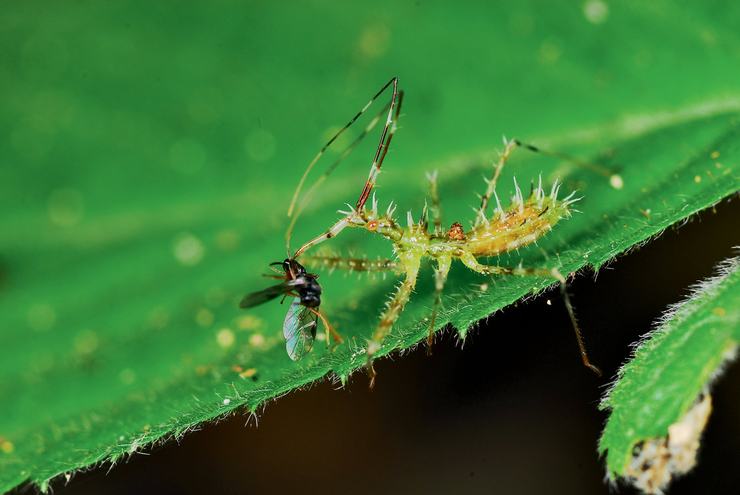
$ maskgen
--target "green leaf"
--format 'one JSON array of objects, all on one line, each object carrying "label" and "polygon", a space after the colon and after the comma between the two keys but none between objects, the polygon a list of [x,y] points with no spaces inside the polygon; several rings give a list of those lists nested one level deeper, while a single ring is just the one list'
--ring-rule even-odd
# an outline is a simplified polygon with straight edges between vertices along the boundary
[{"label": "green leaf", "polygon": [[740,337],[740,258],[733,258],[720,265],[719,275],[699,284],[685,301],[670,308],[660,321],[660,325],[641,342],[632,359],[620,370],[616,383],[602,401],[601,408],[612,410],[599,443],[599,451],[605,454],[610,477],[626,476],[633,457],[633,448],[640,442],[666,437],[671,426],[682,421],[699,396],[718,375],[723,363],[734,356]]},{"label": "green leaf", "polygon": [[[268,304],[245,313],[236,307],[242,294],[263,287],[266,264],[284,257],[285,209],[301,171],[322,143],[328,126],[345,122],[385,80],[398,72],[407,94],[401,125],[379,181],[378,198],[418,212],[423,204],[425,171],[438,168],[445,221],[467,221],[502,133],[606,166],[621,174],[625,188],[614,190],[603,176],[519,150],[501,179],[500,196],[511,194],[513,173],[525,184],[542,172],[548,185],[558,176],[584,196],[577,213],[534,246],[500,259],[502,265],[556,267],[566,274],[587,266],[596,267],[737,190],[740,149],[735,30],[732,13],[698,5],[678,12],[659,2],[610,5],[608,18],[595,21],[579,5],[560,7],[514,2],[493,13],[486,4],[457,12],[454,24],[447,5],[401,6],[389,0],[340,13],[334,5],[242,7],[213,3],[180,7],[176,12],[133,3],[74,5],[53,2],[39,10],[21,2],[5,9],[0,34],[3,105],[0,115],[0,339],[0,491],[28,480],[45,487],[52,477],[104,461],[114,461],[162,439],[179,436],[202,423],[240,410],[256,411],[261,404],[329,375],[343,380],[364,363],[363,348],[394,281],[347,278],[321,273],[325,311],[347,341],[331,354],[319,341],[309,356],[295,364],[286,355],[280,329],[287,305]],[[553,282],[542,278],[480,278],[455,265],[438,324],[452,323],[463,333],[487,315]],[[370,141],[327,184],[297,227],[295,243],[315,235],[336,218],[335,210],[358,195],[368,169]],[[425,336],[432,289],[430,270],[425,269],[414,297],[380,354],[412,346]],[[390,255],[389,246],[344,233],[330,243],[336,251]],[[306,19],[326,22],[320,29]]]}]

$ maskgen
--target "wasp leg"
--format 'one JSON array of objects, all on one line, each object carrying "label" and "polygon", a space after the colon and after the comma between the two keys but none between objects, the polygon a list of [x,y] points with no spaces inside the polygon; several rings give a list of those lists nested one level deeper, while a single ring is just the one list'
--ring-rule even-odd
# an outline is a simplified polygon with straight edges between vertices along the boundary
[{"label": "wasp leg", "polygon": [[343,342],[343,338],[341,336],[333,327],[329,322],[325,315],[317,309],[313,308],[309,308],[310,311],[320,318],[325,329],[327,346],[331,345],[330,344],[330,335],[338,345]]},{"label": "wasp leg", "polygon": [[370,389],[374,386],[376,375],[373,365],[373,360],[374,356],[380,348],[382,343],[391,330],[393,325],[397,320],[408,301],[415,287],[417,281],[420,264],[420,257],[409,257],[404,262],[405,277],[399,286],[394,296],[387,305],[381,317],[377,327],[369,343],[367,350],[367,367],[370,378]]},{"label": "wasp leg", "polygon": [[451,257],[445,256],[437,259],[437,267],[435,270],[435,289],[434,300],[427,339],[427,354],[431,355],[437,314],[440,306],[441,306],[441,297],[451,265]]}]

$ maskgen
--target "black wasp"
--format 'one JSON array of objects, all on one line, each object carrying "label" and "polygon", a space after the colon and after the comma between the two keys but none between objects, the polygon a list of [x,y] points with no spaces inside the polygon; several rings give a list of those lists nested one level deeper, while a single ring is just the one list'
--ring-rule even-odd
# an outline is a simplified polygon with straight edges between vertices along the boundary
[{"label": "black wasp", "polygon": [[283,274],[275,277],[283,280],[282,282],[262,290],[248,294],[242,299],[239,305],[242,309],[256,306],[281,296],[286,297],[292,295],[293,299],[286,315],[283,326],[283,333],[286,340],[286,349],[290,358],[295,361],[300,359],[311,350],[316,334],[318,318],[321,320],[327,331],[327,344],[330,332],[336,341],[341,341],[341,337],[334,330],[319,310],[322,289],[317,280],[318,275],[307,272],[305,268],[294,259],[288,258],[283,261],[271,263],[271,267],[280,266],[283,270]]}]

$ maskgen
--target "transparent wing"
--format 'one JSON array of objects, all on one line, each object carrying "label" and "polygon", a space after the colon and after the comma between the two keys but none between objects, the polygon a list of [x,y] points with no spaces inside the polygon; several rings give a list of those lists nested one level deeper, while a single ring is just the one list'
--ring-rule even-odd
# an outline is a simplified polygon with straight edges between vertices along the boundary
[{"label": "transparent wing", "polygon": [[240,308],[248,308],[259,305],[263,303],[285,294],[291,290],[293,286],[292,281],[280,283],[262,290],[251,293],[244,296],[239,305]]},{"label": "transparent wing", "polygon": [[299,298],[294,298],[289,308],[285,318],[283,329],[283,333],[286,340],[286,349],[287,353],[292,360],[296,361],[300,359],[311,350],[316,334],[318,316],[308,308],[301,305]]}]

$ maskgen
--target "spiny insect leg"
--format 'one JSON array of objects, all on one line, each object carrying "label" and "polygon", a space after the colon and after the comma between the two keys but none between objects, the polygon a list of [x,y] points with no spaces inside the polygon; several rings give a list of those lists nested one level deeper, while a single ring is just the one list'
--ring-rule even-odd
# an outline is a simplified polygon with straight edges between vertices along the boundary
[{"label": "spiny insect leg", "polygon": [[531,276],[548,276],[553,277],[559,281],[562,295],[575,333],[577,342],[583,363],[588,368],[599,376],[602,374],[599,368],[592,364],[588,357],[584,342],[567,290],[565,279],[556,268],[550,270],[544,269],[522,268],[524,267],[510,268],[486,265],[479,263],[475,257],[469,253],[464,253],[460,258],[463,263],[469,268],[479,273],[489,275],[495,275],[499,274],[506,275]]},{"label": "spiny insect leg", "polygon": [[385,338],[390,332],[394,323],[396,322],[408,301],[415,287],[417,281],[420,264],[420,258],[409,258],[404,263],[405,277],[399,286],[395,294],[388,304],[382,314],[377,327],[368,345],[367,352],[367,367],[370,378],[370,388],[374,386],[376,374],[373,367],[373,358],[375,353],[379,350],[382,343]]},{"label": "spiny insect leg", "polygon": [[387,120],[381,135],[379,145],[374,156],[369,175],[367,180],[355,207],[357,210],[361,210],[367,200],[380,172],[381,167],[389,148],[392,139],[397,129],[397,124],[401,109],[404,95],[403,91],[398,92],[397,83],[397,77],[393,81],[393,94]]},{"label": "spiny insect leg", "polygon": [[441,209],[437,181],[438,175],[436,170],[427,174],[427,178],[429,182],[429,188],[431,203],[430,213],[431,213],[434,229],[434,234],[437,235],[441,234],[442,229]]},{"label": "spiny insect leg", "polygon": [[336,270],[334,269],[362,272],[378,273],[379,272],[397,272],[401,270],[401,266],[398,261],[391,259],[374,259],[347,257],[328,255],[311,255],[302,257],[301,260],[307,266],[314,268],[324,268],[330,270]]},{"label": "spiny insect leg", "polygon": [[436,320],[437,313],[441,304],[441,297],[451,265],[451,257],[445,256],[437,259],[437,267],[435,271],[435,291],[432,312],[430,319],[429,331],[427,339],[427,354],[431,356],[431,351],[433,343]]},{"label": "spiny insect leg", "polygon": [[476,227],[488,221],[486,212],[491,196],[494,195],[497,203],[497,208],[501,209],[499,201],[495,190],[500,174],[513,151],[518,146],[518,141],[512,139],[511,141],[504,139],[504,150],[500,153],[499,158],[495,165],[491,179],[486,179],[487,187],[486,191],[481,198],[481,204],[476,217],[474,225]]},{"label": "spiny insect leg", "polygon": [[324,233],[309,241],[296,251],[292,258],[297,258],[308,249],[315,245],[320,243],[337,235],[345,228],[351,224],[352,215],[348,215],[338,221]]},{"label": "spiny insect leg", "polygon": [[466,252],[459,256],[462,263],[470,269],[478,273],[486,275],[507,275],[530,276],[554,276],[552,270],[546,269],[518,267],[514,268],[486,265],[479,262],[474,255],[468,252]]},{"label": "spiny insect leg", "polygon": [[557,269],[553,269],[552,273],[558,280],[560,284],[561,293],[573,328],[575,333],[577,343],[583,364],[598,376],[602,376],[601,370],[590,362],[580,328],[578,324],[574,309],[567,291],[566,279],[563,277]]},{"label": "spiny insect leg", "polygon": [[331,345],[330,344],[330,335],[337,344],[344,342],[341,336],[333,327],[328,321],[324,314],[317,309],[313,308],[309,308],[310,311],[320,318],[325,329],[327,346]]}]

